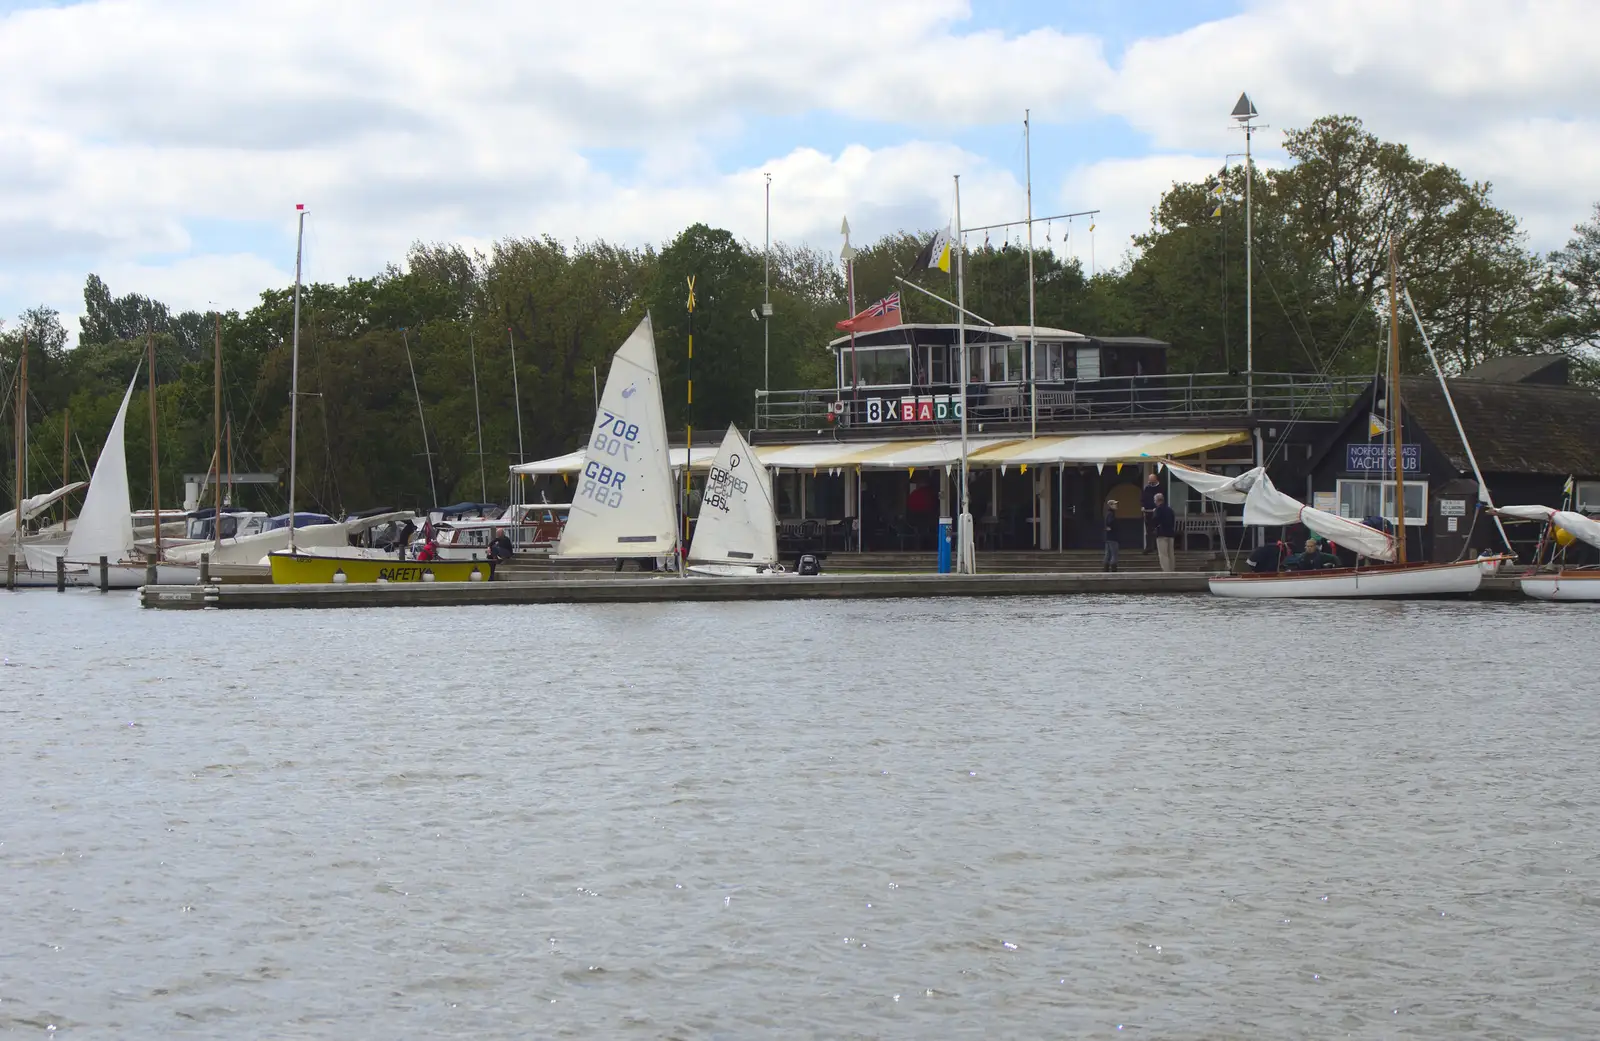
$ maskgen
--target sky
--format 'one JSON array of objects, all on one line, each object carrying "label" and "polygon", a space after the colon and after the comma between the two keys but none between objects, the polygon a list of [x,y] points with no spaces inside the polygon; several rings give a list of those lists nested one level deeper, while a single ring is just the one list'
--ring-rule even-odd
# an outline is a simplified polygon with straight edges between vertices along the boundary
[{"label": "sky", "polygon": [[1032,205],[1037,216],[1097,209],[1097,216],[1035,226],[1036,241],[1100,269],[1123,260],[1165,188],[1215,171],[1245,144],[1227,116],[1244,90],[1262,115],[1253,150],[1264,164],[1282,163],[1281,134],[1329,113],[1358,115],[1372,131],[1494,186],[1494,199],[1521,217],[1530,247],[1557,248],[1600,198],[1600,68],[1588,52],[1600,33],[1600,1],[1586,0],[813,0],[800,4],[604,0],[578,5],[522,0],[228,0],[0,1],[0,318],[41,303],[59,310],[75,335],[85,276],[97,272],[116,294],[143,292],[180,309],[248,309],[263,289],[293,282],[296,203],[307,205],[306,281],[373,275],[418,241],[448,241],[486,250],[499,238],[536,235],[659,245],[694,221],[720,226],[759,246],[766,228],[765,174],[771,174],[771,237],[837,251],[841,218],[849,217],[855,241],[948,223],[958,173],[964,226],[1019,220],[1027,212],[1023,111],[1031,111]]}]

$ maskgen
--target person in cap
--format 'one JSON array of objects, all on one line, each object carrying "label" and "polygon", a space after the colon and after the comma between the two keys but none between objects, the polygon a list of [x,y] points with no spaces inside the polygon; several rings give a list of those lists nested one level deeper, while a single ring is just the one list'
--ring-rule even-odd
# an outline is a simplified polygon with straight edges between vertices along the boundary
[{"label": "person in cap", "polygon": [[1119,544],[1118,540],[1116,508],[1118,504],[1116,499],[1107,499],[1104,519],[1104,553],[1102,570],[1106,572],[1117,572],[1118,566]]}]

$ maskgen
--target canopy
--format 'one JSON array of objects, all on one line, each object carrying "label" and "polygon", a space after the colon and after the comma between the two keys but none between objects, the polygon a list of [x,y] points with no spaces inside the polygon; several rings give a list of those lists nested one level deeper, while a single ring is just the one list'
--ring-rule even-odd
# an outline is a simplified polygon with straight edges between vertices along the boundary
[{"label": "canopy", "polygon": [[[1186,456],[1249,440],[1248,431],[1220,431],[1055,435],[1034,438],[985,436],[968,438],[968,466],[986,468],[1017,465],[1094,464],[1154,461],[1173,456]],[[797,444],[754,446],[754,450],[761,463],[768,468],[811,471],[856,467],[867,469],[907,469],[958,465],[961,457],[961,440],[957,437],[919,439],[852,441],[820,441]],[[575,474],[583,469],[587,453],[582,449],[571,453],[510,467],[512,474]],[[714,447],[694,448],[692,469],[708,469],[715,455]],[[687,456],[684,448],[671,449],[672,467],[680,472]]]}]

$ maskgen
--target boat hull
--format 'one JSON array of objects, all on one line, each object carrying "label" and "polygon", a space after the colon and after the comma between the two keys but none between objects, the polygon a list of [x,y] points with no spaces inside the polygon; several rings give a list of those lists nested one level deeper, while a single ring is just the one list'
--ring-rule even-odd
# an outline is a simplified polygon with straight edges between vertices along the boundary
[{"label": "boat hull", "polygon": [[273,584],[313,584],[439,581],[448,582],[486,581],[492,576],[489,563],[466,561],[436,561],[423,562],[389,559],[274,552],[268,557]]},{"label": "boat hull", "polygon": [[1558,601],[1600,601],[1600,571],[1566,571],[1553,574],[1525,576],[1519,581],[1524,594],[1535,599]]},{"label": "boat hull", "polygon": [[1484,573],[1478,560],[1469,560],[1445,564],[1383,565],[1359,569],[1330,569],[1319,571],[1213,577],[1208,584],[1213,595],[1234,598],[1414,598],[1470,595],[1479,588]]},{"label": "boat hull", "polygon": [[[107,568],[107,589],[137,589],[147,584],[148,572],[146,564],[109,564]],[[198,568],[184,565],[160,564],[157,568],[156,584],[171,585],[191,585],[199,582]],[[83,566],[68,563],[63,578],[65,587],[98,589],[100,584],[99,565]],[[17,568],[15,576],[15,588],[56,588],[57,576],[55,571],[29,568]],[[4,582],[4,574],[0,571],[0,583]]]},{"label": "boat hull", "polygon": [[686,569],[688,573],[699,576],[714,577],[792,577],[793,572],[779,571],[770,566],[735,564],[698,563],[688,565]]}]

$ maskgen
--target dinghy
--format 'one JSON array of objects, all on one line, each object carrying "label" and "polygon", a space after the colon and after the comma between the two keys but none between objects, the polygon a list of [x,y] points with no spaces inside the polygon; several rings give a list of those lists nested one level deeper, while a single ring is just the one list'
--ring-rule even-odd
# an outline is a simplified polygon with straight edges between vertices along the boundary
[{"label": "dinghy", "polygon": [[738,577],[762,574],[789,574],[777,570],[777,524],[769,474],[734,424],[729,426],[708,475],[688,556],[690,573],[721,577]]},{"label": "dinghy", "polygon": [[[1562,567],[1553,572],[1533,573],[1521,577],[1519,583],[1523,594],[1537,599],[1563,601],[1600,601],[1600,568],[1568,568]],[[1580,540],[1600,549],[1600,523],[1577,512],[1538,505],[1502,506],[1493,512],[1508,520],[1539,521],[1549,525],[1553,533],[1565,532],[1573,540]]]}]

